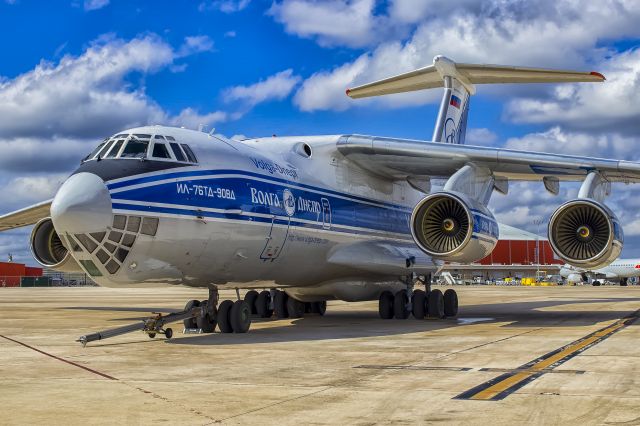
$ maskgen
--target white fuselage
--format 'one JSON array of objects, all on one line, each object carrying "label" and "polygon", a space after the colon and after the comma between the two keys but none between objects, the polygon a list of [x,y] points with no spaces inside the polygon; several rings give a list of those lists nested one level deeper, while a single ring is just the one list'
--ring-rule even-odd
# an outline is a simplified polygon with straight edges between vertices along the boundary
[{"label": "white fuselage", "polygon": [[580,275],[584,274],[593,276],[597,278],[602,277],[608,279],[623,279],[627,278],[640,277],[640,259],[619,259],[605,267],[594,270],[588,270],[566,265],[562,267],[560,272],[563,277],[567,278],[573,275]]},{"label": "white fuselage", "polygon": [[[148,133],[169,136],[190,145],[198,158],[198,164],[182,164],[178,167],[114,178],[103,178],[111,203],[113,223],[106,224],[102,218],[106,212],[88,212],[75,221],[65,203],[75,192],[82,193],[84,184],[90,177],[99,168],[126,167],[149,164],[144,160],[123,158],[86,161],[61,189],[52,206],[52,217],[58,234],[72,236],[81,243],[71,254],[100,285],[125,286],[142,283],[206,286],[212,284],[234,287],[268,287],[265,281],[284,287],[299,298],[361,300],[378,297],[381,286],[391,289],[402,288],[397,270],[370,272],[354,266],[326,262],[337,248],[368,241],[381,241],[406,251],[408,257],[424,257],[412,240],[409,224],[412,207],[425,195],[406,184],[383,179],[352,164],[335,150],[337,137],[272,138],[242,141],[231,141],[200,132],[154,126],[129,130],[123,133]],[[95,248],[92,252],[83,247],[82,239],[90,239]],[[87,214],[101,218],[93,226]]]}]

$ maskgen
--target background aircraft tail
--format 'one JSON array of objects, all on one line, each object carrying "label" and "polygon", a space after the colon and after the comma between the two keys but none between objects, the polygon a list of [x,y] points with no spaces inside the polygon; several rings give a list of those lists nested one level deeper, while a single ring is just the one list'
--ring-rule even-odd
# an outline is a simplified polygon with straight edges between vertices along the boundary
[{"label": "background aircraft tail", "polygon": [[432,65],[399,75],[363,85],[347,90],[347,95],[353,98],[359,98],[414,91],[433,88],[444,87],[444,92],[433,134],[433,142],[463,144],[465,139],[470,96],[475,94],[475,84],[524,83],[601,82],[606,79],[602,74],[595,72],[582,72],[520,67],[456,63],[443,56],[435,56]]}]

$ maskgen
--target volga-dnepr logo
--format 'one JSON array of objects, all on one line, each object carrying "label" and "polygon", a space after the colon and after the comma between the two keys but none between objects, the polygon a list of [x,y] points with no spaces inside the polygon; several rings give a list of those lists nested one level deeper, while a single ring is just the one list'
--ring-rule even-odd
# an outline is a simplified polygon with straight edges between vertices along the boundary
[{"label": "volga-dnepr logo", "polygon": [[284,189],[283,194],[283,203],[285,211],[288,216],[293,216],[295,213],[296,207],[295,198],[292,193],[289,189]]}]

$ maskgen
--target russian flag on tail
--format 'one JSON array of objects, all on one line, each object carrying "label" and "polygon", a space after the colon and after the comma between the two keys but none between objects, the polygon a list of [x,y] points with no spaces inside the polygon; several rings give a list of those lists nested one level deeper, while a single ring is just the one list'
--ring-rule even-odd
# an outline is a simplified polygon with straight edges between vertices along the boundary
[{"label": "russian flag on tail", "polygon": [[451,105],[459,109],[461,105],[461,99],[454,95],[451,96],[450,105]]}]

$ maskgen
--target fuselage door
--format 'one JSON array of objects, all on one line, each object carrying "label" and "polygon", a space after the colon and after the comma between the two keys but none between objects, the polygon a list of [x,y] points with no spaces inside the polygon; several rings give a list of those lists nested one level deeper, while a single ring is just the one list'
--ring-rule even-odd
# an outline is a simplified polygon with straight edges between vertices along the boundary
[{"label": "fuselage door", "polygon": [[331,227],[331,209],[329,201],[327,198],[322,198],[321,201],[322,206],[323,226],[324,229],[330,229]]},{"label": "fuselage door", "polygon": [[290,222],[290,218],[284,224],[274,216],[271,225],[269,233],[266,238],[266,242],[263,250],[260,256],[261,260],[275,260],[280,254],[286,242],[288,234]]}]

